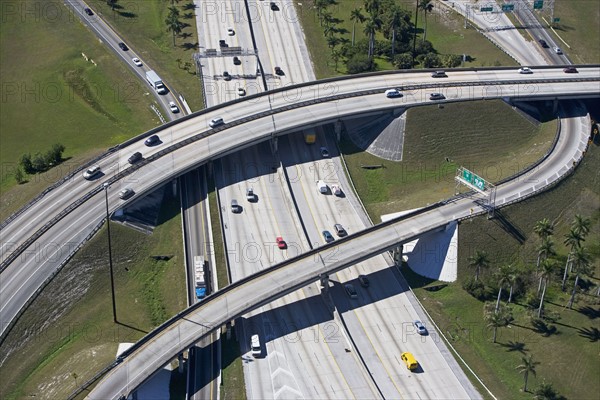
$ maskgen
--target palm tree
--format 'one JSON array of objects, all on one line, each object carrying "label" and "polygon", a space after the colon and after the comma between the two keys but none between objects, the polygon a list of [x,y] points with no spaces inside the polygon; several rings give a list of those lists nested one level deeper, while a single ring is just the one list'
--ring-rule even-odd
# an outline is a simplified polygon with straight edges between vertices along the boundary
[{"label": "palm tree", "polygon": [[576,231],[581,234],[582,237],[585,237],[589,232],[591,224],[591,220],[588,218],[584,217],[579,214],[576,214],[575,217],[574,221],[572,222],[571,227]]},{"label": "palm tree", "polygon": [[394,59],[395,51],[396,31],[398,27],[402,24],[403,19],[405,15],[404,11],[398,6],[394,6],[390,13],[390,17],[388,22],[392,35],[391,52],[391,56],[392,60]]},{"label": "palm tree", "polygon": [[379,10],[381,5],[381,1],[379,0],[365,0],[364,4],[365,8],[366,11],[372,16],[380,15],[379,14]]},{"label": "palm tree", "polygon": [[[551,259],[546,259],[541,263],[542,269],[540,275],[540,286],[543,280],[544,284],[543,289],[538,310],[538,318],[542,318],[541,317],[543,310],[543,305],[547,286],[551,277],[556,266],[555,260]],[[538,295],[541,288],[538,286]]]},{"label": "palm tree", "polygon": [[565,284],[567,276],[568,268],[571,262],[571,258],[575,249],[579,247],[584,238],[578,230],[571,228],[568,234],[565,235],[564,245],[570,246],[570,250],[565,267],[565,269],[562,284],[562,290],[565,291]]},{"label": "palm tree", "polygon": [[500,309],[496,310],[493,303],[486,303],[484,306],[484,318],[487,323],[487,327],[493,330],[493,343],[496,343],[497,337],[497,329],[506,326],[513,320],[512,311],[510,307],[504,306],[500,307]]},{"label": "palm tree", "polygon": [[547,237],[542,239],[542,242],[538,248],[538,256],[536,266],[536,271],[539,270],[539,266],[541,261],[545,259],[549,256],[551,255],[555,255],[554,244],[551,238]]},{"label": "palm tree", "polygon": [[173,45],[175,48],[175,39],[176,35],[180,34],[182,30],[182,24],[179,20],[179,10],[175,7],[169,7],[169,13],[165,21],[166,26],[167,24],[167,32],[171,31],[173,38]]},{"label": "palm tree", "polygon": [[509,283],[512,269],[512,265],[504,265],[499,268],[498,273],[498,282],[499,288],[496,305],[496,312],[498,312],[502,290],[505,284]]},{"label": "palm tree", "polygon": [[547,218],[545,218],[539,221],[538,221],[534,227],[534,231],[542,240],[547,238],[551,235],[553,234],[554,226]]},{"label": "palm tree", "polygon": [[580,275],[589,273],[590,255],[584,247],[578,247],[573,254],[573,261],[572,259],[573,266],[576,272],[576,277],[570,299],[567,306],[571,309],[573,304],[576,291]]},{"label": "palm tree", "polygon": [[369,37],[369,42],[368,55],[370,61],[374,55],[375,39],[375,35],[376,31],[380,28],[381,24],[381,20],[375,16],[371,16],[366,22],[363,32]]},{"label": "palm tree", "polygon": [[357,8],[353,10],[352,10],[350,15],[350,19],[353,23],[352,30],[352,46],[354,46],[355,42],[355,27],[356,23],[362,23],[366,20],[365,16],[361,13],[362,9],[363,8]]},{"label": "palm tree", "polygon": [[479,276],[481,269],[489,267],[489,260],[487,254],[483,251],[476,250],[475,255],[469,258],[469,265],[476,267],[475,281],[478,281]]},{"label": "palm tree", "polygon": [[540,362],[534,361],[532,355],[529,355],[529,357],[522,356],[522,363],[516,367],[524,376],[524,386],[523,391],[527,392],[528,377],[530,373],[536,376],[536,366],[540,364]]},{"label": "palm tree", "polygon": [[419,5],[418,7],[424,11],[425,19],[425,26],[424,31],[423,40],[424,42],[426,38],[427,26],[427,13],[432,11],[433,7],[434,7],[430,0],[420,0]]}]

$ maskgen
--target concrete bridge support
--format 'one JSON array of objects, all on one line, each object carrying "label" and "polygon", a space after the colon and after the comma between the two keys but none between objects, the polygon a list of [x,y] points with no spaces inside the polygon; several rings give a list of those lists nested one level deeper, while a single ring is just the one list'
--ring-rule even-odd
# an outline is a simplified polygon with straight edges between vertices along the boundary
[{"label": "concrete bridge support", "polygon": [[273,137],[270,142],[272,151],[273,153],[277,153],[278,149],[278,139],[277,137]]},{"label": "concrete bridge support", "polygon": [[324,291],[322,292],[327,292],[329,287],[329,276],[324,274],[323,273],[320,277],[321,289]]},{"label": "concrete bridge support", "polygon": [[403,245],[401,244],[392,250],[392,253],[393,259],[396,265],[399,266],[402,264],[403,260],[402,256],[403,254]]}]

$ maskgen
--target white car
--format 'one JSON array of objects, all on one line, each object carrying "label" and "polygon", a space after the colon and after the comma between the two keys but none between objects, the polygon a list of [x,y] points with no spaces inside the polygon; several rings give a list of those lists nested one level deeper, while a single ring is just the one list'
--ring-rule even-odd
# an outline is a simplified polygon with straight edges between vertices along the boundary
[{"label": "white car", "polygon": [[139,58],[135,57],[137,58],[132,58],[132,61],[136,66],[141,67],[142,67],[143,64],[142,63]]},{"label": "white car", "polygon": [[228,36],[234,36],[235,34],[235,32],[233,28],[229,27],[228,29],[227,27],[227,32]]},{"label": "white car", "polygon": [[521,74],[531,74],[534,72],[528,67],[522,67],[517,71]]},{"label": "white car", "polygon": [[414,325],[416,328],[418,334],[423,335],[427,335],[427,330],[423,324],[420,320],[416,320],[415,322],[414,320]]},{"label": "white car", "polygon": [[91,167],[87,170],[84,172],[83,177],[88,180],[91,180],[101,172],[101,167],[96,165]]},{"label": "white car", "polygon": [[177,105],[172,101],[169,102],[169,107],[171,111],[171,112],[175,113],[179,113],[179,109]]},{"label": "white car", "polygon": [[554,47],[554,49],[553,49],[556,54],[561,55],[564,53],[562,51],[561,48],[557,47]]},{"label": "white car", "polygon": [[385,91],[385,94],[387,98],[395,98],[400,97],[402,96],[401,92],[397,89],[389,89]]},{"label": "white car", "polygon": [[246,90],[244,88],[240,87],[236,90],[238,91],[238,96],[245,96],[246,94]]},{"label": "white car", "polygon": [[130,188],[125,188],[119,192],[119,198],[124,200],[134,195],[134,191]]}]

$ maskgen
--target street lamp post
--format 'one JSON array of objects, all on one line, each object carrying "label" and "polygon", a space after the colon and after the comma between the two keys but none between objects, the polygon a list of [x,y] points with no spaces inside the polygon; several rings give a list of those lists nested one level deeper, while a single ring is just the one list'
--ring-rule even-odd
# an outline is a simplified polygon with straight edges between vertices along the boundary
[{"label": "street lamp post", "polygon": [[111,294],[112,298],[113,320],[116,324],[117,321],[116,306],[115,296],[114,279],[113,273],[112,252],[111,242],[110,225],[110,218],[108,202],[108,190],[109,186],[108,182],[103,184],[105,195],[106,215],[108,242],[109,268],[110,272]]}]

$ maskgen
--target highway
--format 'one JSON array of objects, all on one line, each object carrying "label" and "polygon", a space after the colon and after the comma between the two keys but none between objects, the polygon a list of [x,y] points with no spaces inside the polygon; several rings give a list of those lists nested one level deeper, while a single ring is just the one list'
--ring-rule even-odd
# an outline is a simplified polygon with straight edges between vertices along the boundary
[{"label": "highway", "polygon": [[[435,205],[406,218],[399,218],[365,230],[250,277],[226,288],[199,305],[184,312],[164,325],[152,339],[137,345],[133,355],[120,360],[113,369],[95,388],[88,396],[92,399],[117,398],[120,393],[126,395],[156,370],[201,337],[224,324],[301,287],[317,280],[320,274],[331,274],[368,259],[426,232],[442,227],[450,221],[468,217],[472,207],[478,213],[486,211],[481,206],[482,195],[475,194],[471,196],[463,196],[441,204]],[[581,158],[587,142],[589,123],[583,110],[574,105],[568,105],[564,114],[572,117],[563,119],[561,127],[561,134],[553,152],[539,166],[519,177],[497,186],[497,205],[502,205],[531,194],[559,180]]]},{"label": "highway", "polygon": [[[130,201],[178,175],[205,162],[269,139],[275,130],[277,136],[298,129],[307,122],[332,121],[345,116],[421,103],[430,103],[426,95],[433,91],[443,91],[449,100],[508,97],[521,98],[558,98],[564,92],[572,96],[595,97],[600,91],[599,70],[597,66],[580,67],[580,73],[575,77],[564,74],[560,68],[535,70],[533,75],[520,75],[513,69],[491,69],[452,73],[444,83],[449,86],[406,91],[403,98],[392,100],[385,98],[383,91],[389,87],[400,87],[409,83],[439,84],[425,72],[375,75],[288,88],[279,92],[256,96],[191,115],[172,125],[168,124],[155,130],[163,143],[155,147],[144,147],[142,139],[109,154],[98,163],[106,174],[93,181],[85,181],[78,172],[34,203],[29,208],[2,226],[2,286],[0,290],[2,322],[2,332],[28,299],[70,254],[76,244],[80,243],[102,219],[103,183],[110,182],[109,199],[111,212],[127,203],[118,199],[117,194],[122,187],[133,187],[137,194]],[[228,125],[214,130],[207,137],[208,121],[216,115],[222,115]],[[127,159],[134,151],[141,151],[147,160],[129,170]],[[303,92],[309,97],[339,95],[326,101],[301,101]],[[30,244],[25,241],[37,232],[42,235]],[[54,226],[46,225],[60,214],[60,223]],[[582,78],[590,80],[584,86],[573,79]],[[473,86],[471,82],[495,84]],[[536,80],[544,78],[553,80],[545,83]],[[75,212],[63,211],[72,206]],[[457,86],[463,81],[470,86]],[[191,137],[198,139],[189,143]],[[85,202],[79,200],[84,196]]]}]

